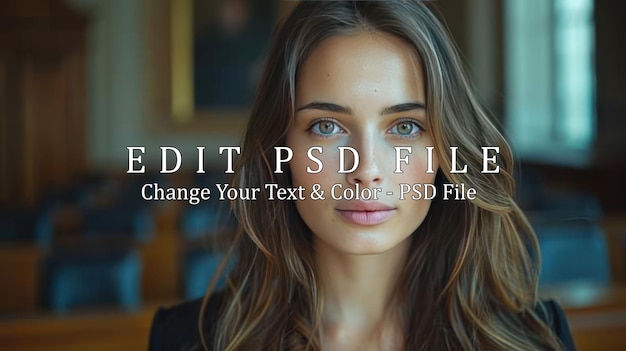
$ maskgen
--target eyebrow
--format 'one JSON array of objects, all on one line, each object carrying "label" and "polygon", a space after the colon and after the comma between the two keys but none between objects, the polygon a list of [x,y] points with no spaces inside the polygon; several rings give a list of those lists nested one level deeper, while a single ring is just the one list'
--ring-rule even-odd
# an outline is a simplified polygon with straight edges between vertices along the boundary
[{"label": "eyebrow", "polygon": [[[307,109],[312,109],[347,114],[352,114],[352,110],[348,107],[347,107],[332,103],[320,102],[312,102],[301,107],[297,108],[296,112]],[[414,110],[425,110],[425,105],[422,103],[412,102],[395,105],[383,108],[380,113],[382,115],[386,115]]]},{"label": "eyebrow", "polygon": [[414,110],[425,110],[425,105],[421,103],[411,102],[409,103],[405,103],[391,106],[383,108],[381,111],[380,115],[386,115]]},{"label": "eyebrow", "polygon": [[296,112],[307,109],[311,109],[327,111],[347,114],[351,114],[352,110],[348,107],[346,107],[336,104],[330,103],[316,102],[312,102],[297,109]]}]

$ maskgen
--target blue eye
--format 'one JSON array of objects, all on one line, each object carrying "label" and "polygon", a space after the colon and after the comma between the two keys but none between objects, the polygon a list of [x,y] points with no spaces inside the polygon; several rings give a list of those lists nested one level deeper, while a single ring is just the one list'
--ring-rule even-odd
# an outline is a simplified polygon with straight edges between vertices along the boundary
[{"label": "blue eye", "polygon": [[417,134],[423,130],[420,125],[416,122],[411,120],[404,120],[397,123],[392,127],[390,131],[392,134],[396,134],[402,136],[413,136]]},{"label": "blue eye", "polygon": [[331,120],[320,120],[311,125],[309,130],[314,133],[323,136],[328,136],[342,132],[343,130],[337,123]]}]

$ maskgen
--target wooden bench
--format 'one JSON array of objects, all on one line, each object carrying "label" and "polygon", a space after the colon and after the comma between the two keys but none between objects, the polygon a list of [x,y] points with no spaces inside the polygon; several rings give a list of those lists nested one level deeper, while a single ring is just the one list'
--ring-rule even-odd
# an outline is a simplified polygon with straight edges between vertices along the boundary
[{"label": "wooden bench", "polygon": [[565,285],[555,288],[542,290],[541,296],[545,298],[552,298],[560,302],[564,309],[577,346],[580,351],[593,351],[597,350],[608,351],[614,350],[619,351],[623,350],[626,343],[626,285],[606,286],[597,286],[581,283]]},{"label": "wooden bench", "polygon": [[77,351],[81,350],[100,351],[117,350],[122,351],[147,350],[150,327],[157,305],[153,304],[135,312],[106,312],[102,311],[82,312],[73,313],[67,316],[41,315],[10,320],[0,320],[0,344],[4,350],[37,351],[41,350],[56,351]]}]

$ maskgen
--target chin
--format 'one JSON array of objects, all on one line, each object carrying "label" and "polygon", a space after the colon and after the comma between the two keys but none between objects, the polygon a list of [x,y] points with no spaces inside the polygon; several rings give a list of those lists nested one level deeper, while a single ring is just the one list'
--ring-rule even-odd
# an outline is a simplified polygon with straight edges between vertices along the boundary
[{"label": "chin", "polygon": [[[331,248],[335,251],[351,255],[374,255],[387,253],[400,246],[406,241],[401,239],[390,241],[387,233],[380,233],[375,234],[369,233],[365,235],[357,234],[353,236],[349,234],[343,233],[343,237],[348,236],[344,241],[338,243],[331,240],[320,239],[324,242],[324,245]],[[339,232],[337,235],[341,235]]]}]

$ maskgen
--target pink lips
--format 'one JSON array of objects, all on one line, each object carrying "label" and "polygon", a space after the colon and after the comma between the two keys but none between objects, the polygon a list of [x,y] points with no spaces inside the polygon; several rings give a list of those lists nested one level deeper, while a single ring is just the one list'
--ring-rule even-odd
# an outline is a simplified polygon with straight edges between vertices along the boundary
[{"label": "pink lips", "polygon": [[347,202],[340,203],[336,210],[344,219],[354,224],[365,226],[373,226],[385,222],[394,215],[396,210],[394,207],[378,202],[352,201],[345,201]]}]

